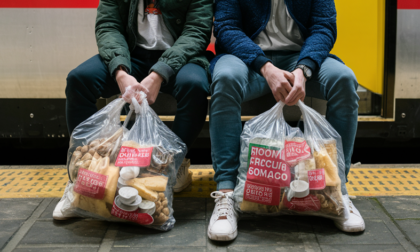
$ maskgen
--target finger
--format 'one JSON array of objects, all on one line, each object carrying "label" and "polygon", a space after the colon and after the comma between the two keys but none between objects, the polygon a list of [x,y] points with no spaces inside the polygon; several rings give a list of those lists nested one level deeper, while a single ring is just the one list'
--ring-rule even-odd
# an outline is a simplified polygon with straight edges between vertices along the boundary
[{"label": "finger", "polygon": [[297,89],[295,86],[289,93],[285,100],[285,101],[287,105],[290,101],[294,100],[297,94]]},{"label": "finger", "polygon": [[139,92],[141,88],[141,86],[138,82],[137,84],[133,84],[132,86],[135,92]]},{"label": "finger", "polygon": [[279,97],[280,95],[280,101],[283,101],[281,102],[285,103],[285,96],[283,96],[280,92]]},{"label": "finger", "polygon": [[292,84],[294,83],[295,79],[295,78],[294,74],[286,71],[284,73],[285,78]]},{"label": "finger", "polygon": [[288,95],[288,92],[284,89],[280,89],[280,92],[279,92],[283,98],[282,101],[285,102],[287,102],[285,100]]},{"label": "finger", "polygon": [[280,98],[282,98],[281,94],[277,92],[272,92],[274,97],[277,102],[278,102],[283,99]]},{"label": "finger", "polygon": [[149,90],[140,83],[136,85],[137,89],[137,92],[143,92],[147,95],[149,92]]},{"label": "finger", "polygon": [[293,88],[290,82],[289,81],[285,81],[280,84],[282,84],[282,88],[283,86],[285,90],[286,88],[287,93],[291,93],[290,92],[292,89]]},{"label": "finger", "polygon": [[141,99],[141,97],[139,92],[136,92],[134,96],[134,97],[140,104],[141,100],[140,97]]},{"label": "finger", "polygon": [[285,97],[282,93],[278,92],[273,92],[273,93],[275,97],[277,102],[282,101],[284,104],[285,102]]},{"label": "finger", "polygon": [[288,106],[290,103],[290,106],[296,105],[298,101],[302,98],[302,95],[299,95],[294,98],[296,99],[294,99],[290,102],[289,102]]},{"label": "finger", "polygon": [[148,88],[145,87],[141,85],[141,91],[142,91],[147,95],[149,92]]},{"label": "finger", "polygon": [[131,104],[131,98],[126,96],[122,96],[122,97],[124,100],[126,102]]}]

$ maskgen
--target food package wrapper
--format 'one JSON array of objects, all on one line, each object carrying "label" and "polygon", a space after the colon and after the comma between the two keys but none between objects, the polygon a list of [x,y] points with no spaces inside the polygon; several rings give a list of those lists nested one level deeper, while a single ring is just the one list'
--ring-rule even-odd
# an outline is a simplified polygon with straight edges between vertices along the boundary
[{"label": "food package wrapper", "polygon": [[346,219],[348,215],[348,207],[343,200],[342,194],[347,194],[345,175],[345,164],[341,137],[323,116],[299,101],[297,105],[303,113],[303,131],[297,127],[292,127],[286,123],[283,114],[284,103],[280,102],[264,113],[246,122],[241,137],[241,143],[240,166],[238,170],[237,184],[234,191],[235,207],[240,212],[262,215],[312,215],[325,217],[333,219]]},{"label": "food package wrapper", "polygon": [[[143,92],[135,97],[141,97],[140,105],[136,99],[131,99],[130,111],[123,125],[121,125],[120,118],[121,111],[128,99],[116,99],[76,127],[71,136],[67,165],[69,180],[61,201],[63,201],[62,213],[76,215],[81,217],[92,218],[115,222],[132,222],[147,227],[165,231],[171,230],[175,223],[172,206],[173,196],[172,188],[176,182],[176,174],[185,156],[187,150],[186,146],[159,118],[149,106]],[[135,195],[133,202],[126,204],[121,199],[125,195],[119,195],[119,190],[124,187],[130,187],[134,189]],[[136,114],[132,128],[126,129],[132,114]]]}]

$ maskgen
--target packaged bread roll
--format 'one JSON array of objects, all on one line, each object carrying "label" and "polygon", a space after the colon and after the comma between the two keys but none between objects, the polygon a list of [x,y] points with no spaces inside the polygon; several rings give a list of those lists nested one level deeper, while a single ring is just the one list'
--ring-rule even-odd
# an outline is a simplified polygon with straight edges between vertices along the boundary
[{"label": "packaged bread roll", "polygon": [[93,158],[91,164],[88,169],[90,171],[107,176],[107,181],[105,189],[104,198],[102,199],[96,199],[82,195],[74,191],[74,199],[72,203],[73,206],[84,210],[101,216],[107,218],[111,217],[110,211],[110,207],[113,204],[117,188],[119,173],[119,168],[109,163],[109,158],[107,157],[104,158],[100,157],[99,159]]}]

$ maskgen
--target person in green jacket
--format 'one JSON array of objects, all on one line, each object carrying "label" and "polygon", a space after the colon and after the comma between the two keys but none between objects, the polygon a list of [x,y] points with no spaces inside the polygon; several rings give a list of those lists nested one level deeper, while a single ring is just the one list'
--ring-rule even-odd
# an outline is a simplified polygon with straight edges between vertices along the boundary
[{"label": "person in green jacket", "polygon": [[[211,37],[213,14],[213,0],[101,0],[98,7],[95,30],[99,54],[92,57],[70,72],[67,78],[66,97],[66,114],[67,124],[70,134],[76,126],[88,118],[97,111],[96,102],[100,97],[108,98],[117,94],[123,94],[128,87],[146,93],[148,103],[153,105],[160,91],[171,95],[177,100],[177,110],[172,129],[186,144],[189,149],[201,130],[207,114],[207,98],[209,91],[209,78],[208,71],[209,63],[205,56],[205,52]],[[185,188],[191,181],[191,176],[188,176],[188,165],[182,165],[179,171],[174,191],[179,191]],[[62,216],[59,204],[53,214],[54,219],[65,219],[70,216]]]}]

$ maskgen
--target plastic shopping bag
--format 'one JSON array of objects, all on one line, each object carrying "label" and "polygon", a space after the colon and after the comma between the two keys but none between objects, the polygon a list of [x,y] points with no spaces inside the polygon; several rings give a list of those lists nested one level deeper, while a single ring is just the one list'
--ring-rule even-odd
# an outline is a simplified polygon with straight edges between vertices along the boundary
[{"label": "plastic shopping bag", "polygon": [[[76,127],[71,137],[67,164],[70,181],[61,200],[65,202],[61,210],[65,215],[74,214],[83,217],[88,217],[117,222],[131,222],[164,231],[172,229],[175,223],[172,206],[172,187],[175,183],[177,171],[186,153],[186,146],[170,129],[166,127],[153,110],[149,107],[144,93],[141,93],[141,105],[133,98],[129,113],[123,127],[120,122],[120,111],[127,102],[121,98],[115,100]],[[125,127],[134,110],[136,114],[135,123],[129,131]]]},{"label": "plastic shopping bag", "polygon": [[264,113],[252,119],[245,124],[241,138],[241,151],[239,173],[236,187],[234,191],[235,207],[238,211],[266,215],[281,215],[285,214],[316,215],[335,219],[340,218],[347,218],[347,207],[343,201],[342,192],[346,193],[345,178],[345,167],[341,137],[326,120],[323,116],[299,101],[298,106],[302,112],[304,125],[304,133],[298,128],[292,128],[286,122],[283,116],[284,103],[280,102]]},{"label": "plastic shopping bag", "polygon": [[[136,197],[142,200],[139,210],[149,215],[153,220],[150,226],[160,230],[168,230],[172,229],[175,223],[172,206],[173,198],[173,186],[175,185],[177,172],[187,152],[187,148],[180,138],[175,135],[159,118],[155,112],[149,106],[143,95],[142,103],[139,105],[134,98],[132,104],[134,105],[136,113],[136,120],[130,131],[123,138],[122,145],[118,156],[116,160],[116,165],[122,168],[120,172],[119,187],[125,190],[131,190],[135,189],[137,193]],[[121,193],[116,199],[116,206],[118,213],[128,211],[127,204],[124,203],[125,197]],[[146,208],[141,205],[147,206]]]}]

